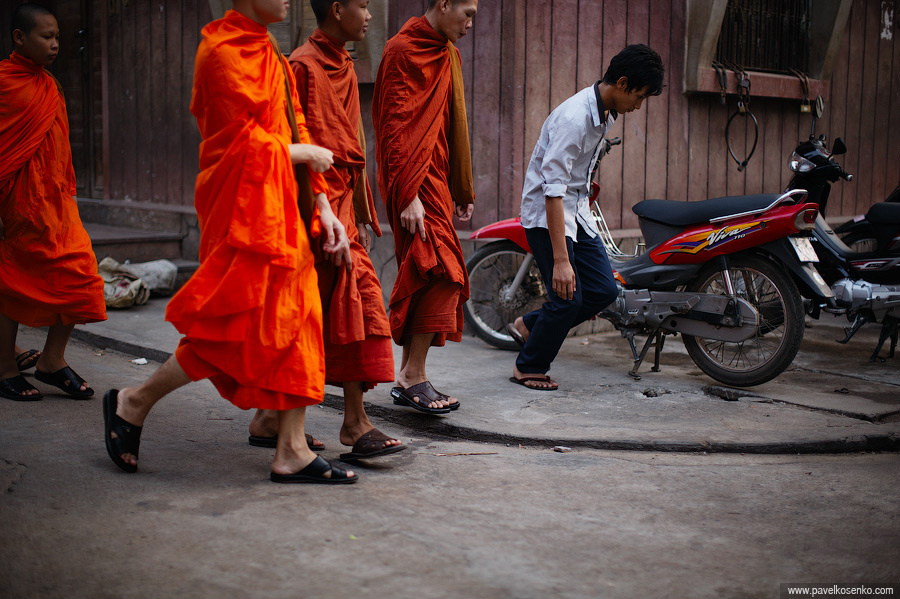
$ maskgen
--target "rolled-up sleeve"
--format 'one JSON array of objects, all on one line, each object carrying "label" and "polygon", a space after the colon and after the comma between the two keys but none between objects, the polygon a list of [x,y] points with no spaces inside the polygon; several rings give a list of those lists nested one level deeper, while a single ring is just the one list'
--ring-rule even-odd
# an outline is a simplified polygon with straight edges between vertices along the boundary
[{"label": "rolled-up sleeve", "polygon": [[565,197],[572,177],[572,170],[577,158],[581,155],[583,143],[583,127],[579,127],[569,119],[564,117],[556,120],[548,129],[548,143],[540,170],[543,192],[545,197]]}]

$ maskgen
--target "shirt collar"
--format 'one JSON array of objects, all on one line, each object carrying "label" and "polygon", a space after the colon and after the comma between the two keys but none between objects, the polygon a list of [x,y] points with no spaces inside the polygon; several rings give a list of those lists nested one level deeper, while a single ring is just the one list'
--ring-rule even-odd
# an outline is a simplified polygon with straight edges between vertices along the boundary
[{"label": "shirt collar", "polygon": [[[592,87],[592,93],[590,93],[588,99],[593,123],[594,127],[598,127],[606,123],[606,119],[602,119],[602,113],[606,110],[599,92],[599,87],[600,81],[598,80]],[[609,114],[613,119],[617,118],[618,114],[615,110],[609,108]]]}]

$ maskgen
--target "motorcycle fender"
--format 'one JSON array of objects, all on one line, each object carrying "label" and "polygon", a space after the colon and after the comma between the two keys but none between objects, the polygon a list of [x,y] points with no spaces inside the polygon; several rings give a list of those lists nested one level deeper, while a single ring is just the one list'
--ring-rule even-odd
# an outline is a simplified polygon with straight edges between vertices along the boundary
[{"label": "motorcycle fender", "polygon": [[798,284],[801,294],[805,297],[828,301],[833,301],[834,296],[830,288],[812,263],[805,263],[800,261],[793,247],[786,237],[757,247],[774,257],[793,277]]}]

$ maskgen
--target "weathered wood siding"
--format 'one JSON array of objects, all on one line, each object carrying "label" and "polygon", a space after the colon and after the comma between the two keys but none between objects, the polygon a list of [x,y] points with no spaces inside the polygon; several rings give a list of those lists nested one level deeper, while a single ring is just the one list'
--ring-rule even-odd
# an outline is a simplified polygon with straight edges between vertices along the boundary
[{"label": "weathered wood siding", "polygon": [[[682,94],[685,34],[685,5],[681,0],[481,0],[473,31],[458,43],[463,59],[477,198],[473,227],[518,214],[523,174],[544,119],[562,100],[599,79],[612,56],[628,43],[646,43],[659,52],[666,66],[666,87],[661,97],[649,98],[641,111],[620,117],[612,132],[624,140],[601,164],[601,204],[612,226],[629,228],[637,226],[629,207],[646,197],[694,201],[724,195],[781,191],[791,176],[786,164],[791,150],[810,134],[811,116],[800,114],[797,100],[753,98],[750,105],[760,124],[757,150],[743,173],[728,155],[724,132],[727,120],[737,107],[734,96],[722,107],[717,94]],[[844,138],[850,151],[841,161],[856,177],[853,182],[834,185],[828,215],[857,214],[881,199],[900,182],[900,34],[893,0],[855,0],[832,80],[824,119],[817,124],[817,133]],[[395,33],[409,17],[424,13],[423,0],[389,0],[389,35]],[[753,125],[741,117],[730,129],[736,154],[743,159],[753,142]],[[885,12],[894,17],[892,26],[886,21]]]},{"label": "weathered wood siding", "polygon": [[[637,223],[629,208],[642,198],[699,199],[731,194],[780,191],[790,178],[786,160],[794,146],[810,132],[810,116],[800,114],[797,100],[753,98],[750,107],[759,119],[759,145],[745,172],[739,172],[727,152],[723,130],[737,103],[733,97],[722,107],[717,94],[683,95],[685,0],[481,0],[473,30],[458,43],[463,62],[477,198],[472,228],[518,214],[523,174],[545,116],[564,99],[599,78],[611,57],[628,43],[647,43],[660,53],[668,71],[662,96],[648,99],[641,111],[622,117],[611,133],[625,140],[601,165],[602,205],[612,226],[631,228]],[[64,22],[62,55],[54,68],[66,88],[80,194],[190,206],[197,169],[199,135],[189,107],[194,58],[202,27],[211,19],[209,3],[183,0],[58,0],[50,3]],[[835,185],[828,214],[856,214],[883,197],[900,182],[900,24],[896,14],[897,0],[854,0],[829,89],[825,116],[816,131],[845,138],[850,152],[841,160],[856,180]],[[394,35],[409,17],[424,14],[426,0],[382,0],[387,10],[387,35]],[[80,19],[90,23],[90,78],[78,81],[75,30]],[[371,119],[372,84],[361,84],[363,111],[369,137],[370,174],[375,182]],[[732,126],[732,141],[739,156],[745,155],[753,136],[752,127]],[[93,91],[92,107],[85,107],[84,85]],[[6,33],[0,47],[6,55],[12,46]],[[3,32],[8,31],[8,10],[0,16]]]},{"label": "weathered wood siding", "polygon": [[107,197],[168,204],[192,205],[195,178],[198,171],[198,150],[200,138],[196,123],[189,110],[195,53],[200,40],[200,30],[211,18],[208,3],[189,0],[143,0],[109,4],[113,9],[106,12],[108,99],[109,179]]}]

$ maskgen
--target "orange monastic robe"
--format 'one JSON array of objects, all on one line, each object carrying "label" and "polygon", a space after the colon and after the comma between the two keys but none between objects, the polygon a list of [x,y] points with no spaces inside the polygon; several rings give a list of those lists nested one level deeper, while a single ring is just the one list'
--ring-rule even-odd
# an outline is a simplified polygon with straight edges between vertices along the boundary
[{"label": "orange monastic robe", "polygon": [[374,230],[380,234],[371,193],[365,175],[365,153],[359,142],[362,138],[358,84],[351,58],[342,44],[316,29],[306,43],[291,53],[290,60],[297,82],[297,90],[313,142],[334,151],[334,166],[325,173],[332,209],[347,230],[354,269],[349,274],[343,266],[336,268],[321,256],[316,264],[323,306],[326,356],[326,380],[330,385],[361,380],[369,389],[376,383],[394,381],[394,363],[387,317],[384,309],[382,289],[369,256],[359,241],[356,223],[371,223]]},{"label": "orange monastic robe", "polygon": [[[451,106],[453,82],[451,61],[460,59],[456,47],[431,27],[425,17],[411,18],[386,45],[376,80],[373,105],[379,185],[394,235],[398,274],[390,299],[390,322],[393,339],[403,345],[412,334],[436,333],[431,345],[443,345],[445,340],[460,341],[463,326],[462,307],[468,297],[468,281],[462,250],[452,222],[454,203],[471,204],[475,197],[451,196],[449,180],[462,163],[467,164],[468,142],[453,150],[448,140],[451,130]],[[424,205],[427,241],[409,233],[400,223],[400,214],[417,195]],[[471,181],[471,170],[469,166],[467,176]]]},{"label": "orange monastic robe", "polygon": [[[287,99],[281,57],[270,44],[266,28],[235,11],[228,11],[223,18],[206,25],[196,57],[191,111],[197,119],[202,139],[195,202],[201,229],[200,268],[168,304],[166,317],[184,336],[176,352],[177,361],[191,379],[209,378],[222,395],[239,407],[284,410],[319,403],[324,395],[324,366],[321,307],[312,251],[298,208],[298,189],[289,155],[291,131],[286,112],[288,100],[295,106],[302,140],[309,140],[296,94]],[[323,177],[311,172],[314,192],[328,192]],[[288,68],[290,87],[294,88],[293,76]]]},{"label": "orange monastic robe", "polygon": [[76,192],[65,102],[56,80],[39,65],[15,52],[6,60],[0,61],[0,217],[5,227],[5,239],[0,239],[0,312],[13,320],[32,327],[103,321],[106,317],[102,278],[98,277],[97,263],[90,239],[81,222],[73,196]]}]

